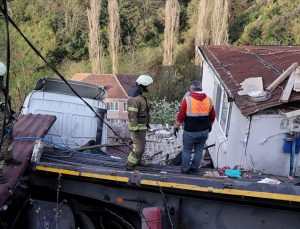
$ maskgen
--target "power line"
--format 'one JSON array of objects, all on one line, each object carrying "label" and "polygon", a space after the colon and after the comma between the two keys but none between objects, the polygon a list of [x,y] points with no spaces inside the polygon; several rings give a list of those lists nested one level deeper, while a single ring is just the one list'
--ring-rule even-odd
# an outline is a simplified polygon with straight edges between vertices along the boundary
[{"label": "power line", "polygon": [[15,29],[16,29],[26,42],[32,49],[47,65],[49,67],[57,74],[62,81],[66,83],[66,84],[70,89],[79,99],[83,101],[86,106],[105,124],[106,124],[109,129],[118,137],[121,139],[124,144],[125,145],[132,151],[131,147],[127,144],[125,140],[117,134],[109,124],[102,119],[96,111],[77,93],[62,75],[51,63],[47,61],[39,51],[28,39],[22,32],[14,22],[7,14],[7,12],[5,15],[5,12],[1,7],[1,11],[5,16],[6,14],[7,22],[8,20]]}]

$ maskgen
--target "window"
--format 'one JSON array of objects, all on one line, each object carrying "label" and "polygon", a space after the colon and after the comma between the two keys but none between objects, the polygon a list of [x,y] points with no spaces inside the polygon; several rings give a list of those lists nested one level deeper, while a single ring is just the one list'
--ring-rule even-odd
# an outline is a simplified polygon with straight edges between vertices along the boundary
[{"label": "window", "polygon": [[109,123],[110,122],[112,124],[117,124],[118,123],[118,119],[107,119]]},{"label": "window", "polygon": [[126,124],[128,121],[127,120],[115,119],[107,119],[108,122],[112,124]]},{"label": "window", "polygon": [[120,110],[119,109],[118,106],[118,102],[111,102],[107,103],[107,110],[116,111]]},{"label": "window", "polygon": [[217,83],[215,85],[214,95],[215,95],[214,101],[215,99],[215,106],[216,116],[219,124],[225,135],[227,136],[228,129],[229,123],[230,104],[228,101],[228,97],[223,87],[219,86],[221,85]]},{"label": "window", "polygon": [[127,111],[128,110],[127,103],[124,103],[124,111]]}]

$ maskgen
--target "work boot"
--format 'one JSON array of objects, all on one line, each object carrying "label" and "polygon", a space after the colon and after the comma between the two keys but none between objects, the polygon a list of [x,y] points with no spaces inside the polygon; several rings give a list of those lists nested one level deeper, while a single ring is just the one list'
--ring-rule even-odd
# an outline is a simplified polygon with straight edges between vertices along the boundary
[{"label": "work boot", "polygon": [[8,166],[20,166],[22,163],[20,161],[13,158],[12,158],[5,160],[5,164]]},{"label": "work boot", "polygon": [[135,169],[135,165],[130,165],[132,164],[127,163],[125,167],[127,171],[133,171]]},{"label": "work boot", "polygon": [[200,171],[199,170],[194,168],[190,168],[189,173],[190,174],[196,174]]},{"label": "work boot", "polygon": [[6,183],[6,180],[4,176],[2,171],[0,171],[0,184],[2,184]]},{"label": "work boot", "polygon": [[189,170],[187,171],[181,170],[181,173],[184,174],[190,174]]},{"label": "work boot", "polygon": [[144,160],[140,160],[138,164],[138,165],[143,167],[147,167],[150,165]]}]

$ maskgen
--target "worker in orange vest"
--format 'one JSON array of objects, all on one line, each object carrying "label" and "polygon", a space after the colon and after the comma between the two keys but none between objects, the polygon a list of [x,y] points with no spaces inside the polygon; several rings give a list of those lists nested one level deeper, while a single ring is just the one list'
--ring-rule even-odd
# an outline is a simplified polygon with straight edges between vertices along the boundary
[{"label": "worker in orange vest", "polygon": [[[180,125],[184,122],[183,142],[182,163],[181,172],[184,174],[193,174],[198,173],[198,171],[202,157],[204,145],[208,137],[209,132],[211,131],[212,125],[215,119],[215,112],[212,100],[204,93],[202,91],[202,85],[200,81],[192,81],[190,85],[190,91],[186,93],[184,97],[179,111],[177,115],[176,122],[173,129],[173,134],[177,136],[178,129]],[[193,150],[194,152],[194,157],[191,163],[191,156]]]}]

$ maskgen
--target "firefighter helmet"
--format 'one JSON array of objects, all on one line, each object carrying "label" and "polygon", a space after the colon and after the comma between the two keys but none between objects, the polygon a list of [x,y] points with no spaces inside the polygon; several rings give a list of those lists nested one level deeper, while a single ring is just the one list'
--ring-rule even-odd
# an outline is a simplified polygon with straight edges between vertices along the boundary
[{"label": "firefighter helmet", "polygon": [[1,61],[0,64],[0,76],[4,76],[4,75],[6,72],[6,67]]},{"label": "firefighter helmet", "polygon": [[137,84],[140,85],[147,87],[148,86],[153,83],[153,81],[152,77],[151,77],[147,75],[140,75],[136,81]]}]

